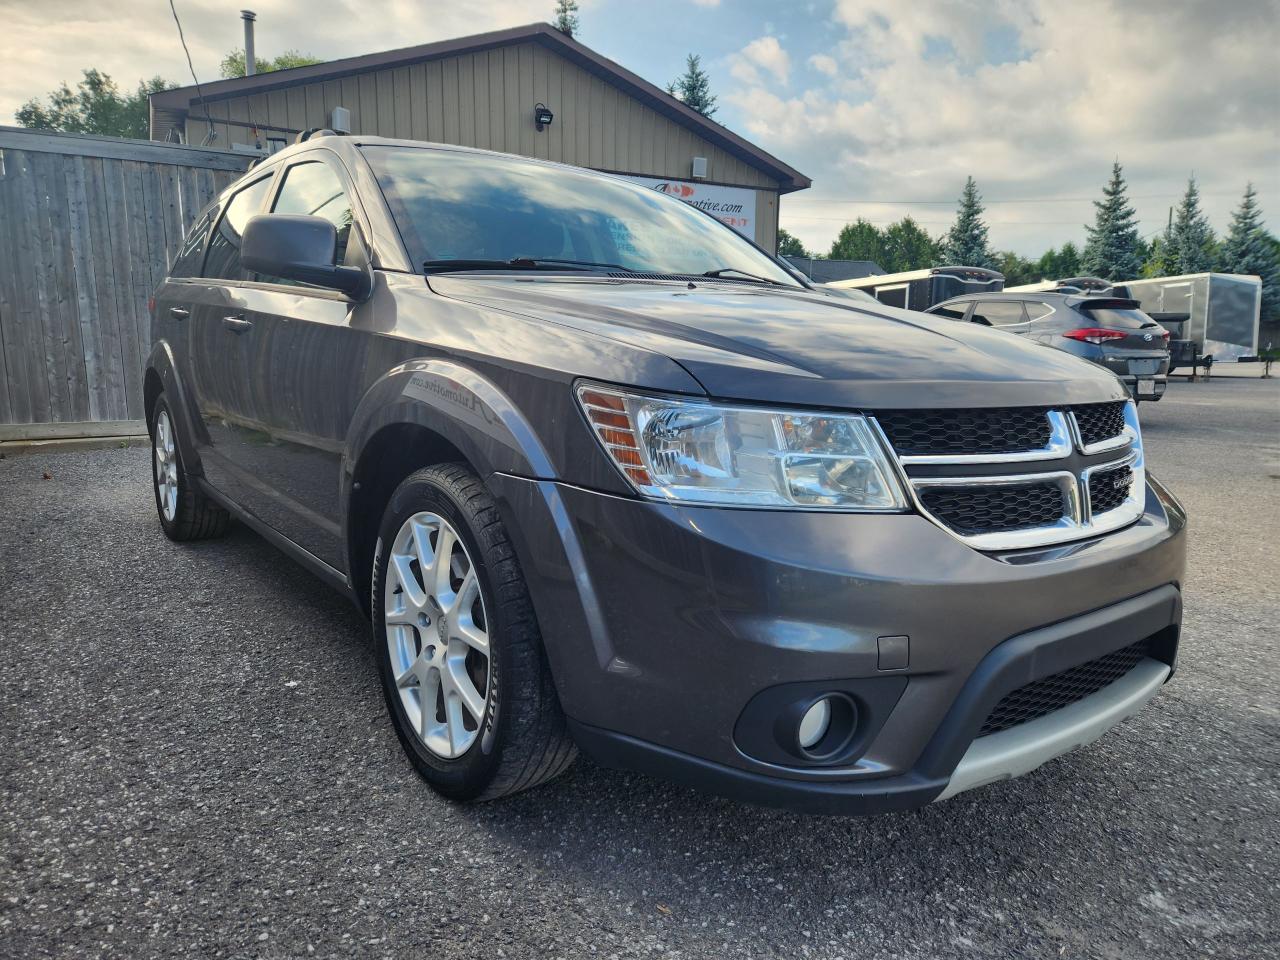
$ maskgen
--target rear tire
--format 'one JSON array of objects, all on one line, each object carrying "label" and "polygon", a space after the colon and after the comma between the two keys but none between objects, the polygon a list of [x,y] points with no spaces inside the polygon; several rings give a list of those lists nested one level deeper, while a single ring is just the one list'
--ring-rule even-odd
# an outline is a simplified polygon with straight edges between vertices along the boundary
[{"label": "rear tire", "polygon": [[578,754],[561,711],[527,587],[495,502],[478,477],[462,463],[420,469],[399,484],[384,513],[374,557],[372,611],[375,648],[387,706],[400,742],[418,774],[439,793],[458,801],[491,800],[542,784],[568,769]]},{"label": "rear tire", "polygon": [[153,492],[162,529],[169,539],[180,542],[218,537],[225,533],[230,518],[228,513],[205,494],[192,480],[186,470],[172,411],[165,396],[161,394],[156,401],[151,419]]}]

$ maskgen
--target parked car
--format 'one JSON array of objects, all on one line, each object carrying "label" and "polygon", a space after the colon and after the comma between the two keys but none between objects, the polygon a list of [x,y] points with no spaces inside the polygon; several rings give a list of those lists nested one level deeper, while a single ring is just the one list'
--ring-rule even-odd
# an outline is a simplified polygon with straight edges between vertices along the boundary
[{"label": "parked car", "polygon": [[930,314],[1001,329],[1072,354],[1104,367],[1122,380],[1135,401],[1158,401],[1165,391],[1170,365],[1169,332],[1140,309],[1136,301],[1103,295],[1043,291],[1035,294],[1004,293],[954,298],[929,309]]},{"label": "parked car", "polygon": [[1152,698],[1176,665],[1185,545],[1183,509],[1145,469],[1140,424],[1121,384],[1099,368],[992,331],[817,291],[716,219],[647,188],[585,170],[469,149],[360,137],[319,136],[280,152],[250,171],[200,214],[153,301],[154,346],[144,380],[155,497],[163,532],[177,542],[218,535],[234,516],[351,598],[369,618],[387,709],[413,768],[444,796],[488,800],[543,782],[565,769],[581,749],[605,764],[646,771],[753,801],[845,813],[912,807],[1024,772],[1099,735]]}]

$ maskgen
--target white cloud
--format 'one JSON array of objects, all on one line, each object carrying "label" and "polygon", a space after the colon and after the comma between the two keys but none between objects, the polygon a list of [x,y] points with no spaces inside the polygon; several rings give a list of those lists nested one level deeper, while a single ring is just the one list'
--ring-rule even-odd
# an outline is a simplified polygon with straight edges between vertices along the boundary
[{"label": "white cloud", "polygon": [[[93,66],[112,76],[122,89],[133,89],[141,77],[158,75],[179,83],[191,83],[189,71],[167,3],[162,0],[142,4],[126,0],[44,0],[35,4],[19,0],[0,0],[4,31],[0,44],[5,79],[0,85],[0,123],[12,122],[7,118],[27,99],[43,96],[63,81],[74,87],[86,67]],[[373,16],[365,0],[331,0],[322,6],[309,0],[274,0],[269,4],[242,4],[257,7],[257,53],[265,58],[292,48],[326,59],[336,59],[550,19],[553,5],[549,0],[494,0],[481,4],[434,4],[428,17],[417,0],[382,0]],[[218,80],[218,66],[227,52],[243,45],[243,28],[238,5],[214,0],[177,0],[177,7],[200,81]]]},{"label": "white cloud", "polygon": [[809,65],[819,72],[830,77],[835,77],[839,70],[838,64],[834,57],[824,54],[814,54],[808,58]]},{"label": "white cloud", "polygon": [[778,83],[783,84],[787,82],[790,69],[790,57],[774,36],[764,36],[750,42],[733,58],[731,65],[731,74],[742,83],[755,85],[761,82],[761,70],[770,75]]},{"label": "white cloud", "polygon": [[719,7],[721,0],[693,0],[693,3],[697,6],[709,8]]},{"label": "white cloud", "polygon": [[[1157,231],[1193,169],[1201,183],[1207,211],[1221,231],[1247,180],[1255,180],[1272,223],[1280,223],[1280,101],[1274,78],[1274,51],[1280,47],[1280,25],[1272,0],[1247,0],[1208,8],[1189,0],[1079,0],[1072,4],[1043,0],[1015,4],[1006,0],[919,0],[907,6],[891,0],[838,0],[834,15],[837,32],[829,51],[808,61],[833,80],[793,95],[735,72],[742,85],[721,98],[742,111],[746,134],[814,178],[815,189],[783,199],[782,220],[787,229],[821,249],[845,222],[860,215],[889,221],[910,213],[938,233],[950,219],[965,175],[973,174],[987,198],[1082,197],[1081,201],[988,207],[994,244],[1029,254],[1070,239],[1079,242],[1113,158],[1121,158],[1145,233]],[[1001,31],[1008,62],[988,62],[992,27]],[[938,199],[937,206],[837,202],[847,200]],[[813,61],[826,56],[838,68],[827,73]]]}]

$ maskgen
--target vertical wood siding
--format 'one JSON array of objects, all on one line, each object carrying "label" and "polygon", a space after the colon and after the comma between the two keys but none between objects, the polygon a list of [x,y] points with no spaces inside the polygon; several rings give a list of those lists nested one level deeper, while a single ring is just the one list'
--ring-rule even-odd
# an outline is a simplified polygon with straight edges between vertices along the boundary
[{"label": "vertical wood siding", "polygon": [[230,169],[205,168],[163,161],[175,148],[145,144],[116,151],[149,159],[77,155],[77,137],[57,138],[60,151],[16,149],[8,144],[22,141],[23,134],[5,133],[0,198],[0,425],[142,420],[142,371],[151,346],[147,300],[164,275],[187,227],[201,208],[240,173]]},{"label": "vertical wood siding", "polygon": [[[777,223],[778,181],[537,42],[526,42],[333,80],[315,82],[273,92],[212,102],[209,106],[220,148],[254,142],[251,129],[217,122],[225,119],[245,120],[290,131],[261,130],[263,136],[289,137],[300,129],[329,126],[331,109],[340,105],[352,111],[352,133],[427,140],[531,156],[613,172],[660,178],[690,179],[693,156],[707,159],[709,181],[758,189],[756,243],[773,250]],[[202,109],[196,105],[187,118],[187,142],[200,144],[208,131]],[[541,101],[556,115],[552,126],[539,133],[533,124],[533,107]]]}]

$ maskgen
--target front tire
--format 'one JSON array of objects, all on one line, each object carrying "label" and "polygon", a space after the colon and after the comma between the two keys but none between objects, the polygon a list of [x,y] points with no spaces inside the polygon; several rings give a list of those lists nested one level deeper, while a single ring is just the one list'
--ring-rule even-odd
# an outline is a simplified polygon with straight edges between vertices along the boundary
[{"label": "front tire", "polygon": [[496,506],[480,479],[463,464],[447,464],[421,469],[404,480],[392,496],[384,514],[374,560],[372,605],[375,647],[387,706],[401,744],[418,774],[442,795],[461,801],[493,799],[538,785],[569,768],[577,752],[565,725],[525,582]]},{"label": "front tire", "polygon": [[179,542],[217,537],[225,533],[229,520],[229,513],[205,495],[192,480],[186,470],[171,409],[162,393],[156,400],[151,420],[153,489],[159,518],[163,531],[169,539]]}]

